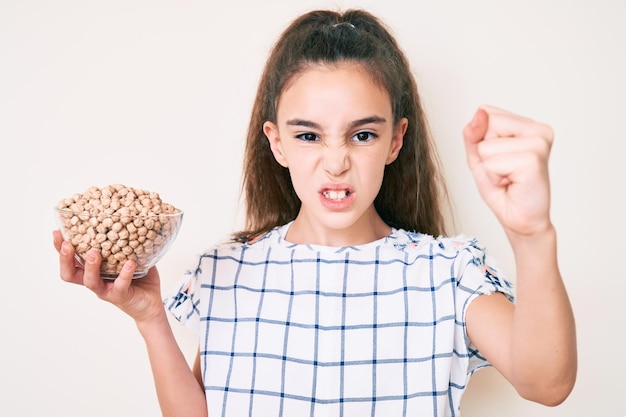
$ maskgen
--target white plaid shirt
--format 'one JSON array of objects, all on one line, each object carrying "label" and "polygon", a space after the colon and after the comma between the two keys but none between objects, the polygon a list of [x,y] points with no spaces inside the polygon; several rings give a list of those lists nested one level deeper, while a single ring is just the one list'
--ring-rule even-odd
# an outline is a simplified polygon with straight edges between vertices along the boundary
[{"label": "white plaid shirt", "polygon": [[471,374],[489,363],[470,345],[465,330],[465,313],[468,305],[477,295],[500,291],[513,299],[512,286],[486,263],[485,253],[472,238],[438,238],[394,229],[391,235],[365,245],[337,248],[314,245],[295,245],[284,240],[289,223],[251,242],[224,242],[201,255],[193,270],[189,271],[173,296],[163,301],[176,318],[194,330],[199,336],[202,372],[210,416],[375,416],[458,416],[461,397]]}]

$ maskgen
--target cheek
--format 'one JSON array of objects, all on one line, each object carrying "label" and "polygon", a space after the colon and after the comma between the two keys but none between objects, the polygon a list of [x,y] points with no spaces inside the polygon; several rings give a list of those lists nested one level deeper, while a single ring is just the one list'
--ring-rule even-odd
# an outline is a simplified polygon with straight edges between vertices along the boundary
[{"label": "cheek", "polygon": [[289,171],[293,186],[299,196],[301,191],[306,191],[307,188],[310,188],[315,176],[315,165],[313,160],[312,162],[310,156],[308,158],[302,155],[296,161],[296,163],[291,163],[289,166]]},{"label": "cheek", "polygon": [[379,153],[371,154],[366,157],[362,158],[359,162],[359,166],[363,169],[360,170],[370,176],[381,176],[384,171],[386,165],[387,157],[386,153],[380,152]]},{"label": "cheek", "polygon": [[364,158],[359,163],[359,176],[363,184],[370,188],[372,192],[377,193],[383,179],[384,174],[386,157],[382,153],[377,155],[373,155],[368,158]]}]

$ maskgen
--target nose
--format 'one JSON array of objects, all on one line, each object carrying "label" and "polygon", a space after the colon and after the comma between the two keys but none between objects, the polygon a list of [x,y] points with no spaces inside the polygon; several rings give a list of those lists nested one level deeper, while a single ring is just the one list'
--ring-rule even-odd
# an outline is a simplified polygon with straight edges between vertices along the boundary
[{"label": "nose", "polygon": [[350,166],[350,153],[347,145],[345,143],[337,146],[325,146],[323,153],[323,160],[322,162],[324,171],[329,175],[334,177],[339,176],[348,170]]}]

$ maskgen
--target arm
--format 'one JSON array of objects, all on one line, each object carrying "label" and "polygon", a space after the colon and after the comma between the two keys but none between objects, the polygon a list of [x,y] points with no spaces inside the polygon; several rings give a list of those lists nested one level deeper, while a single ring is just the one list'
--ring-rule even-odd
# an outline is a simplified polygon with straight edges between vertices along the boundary
[{"label": "arm", "polygon": [[114,280],[105,280],[100,277],[99,271],[101,260],[96,250],[88,254],[84,269],[77,267],[75,263],[73,246],[68,242],[64,242],[59,232],[55,231],[53,235],[54,245],[59,253],[61,278],[67,282],[83,285],[95,293],[98,297],[115,305],[133,318],[146,344],[161,409],[164,416],[207,417],[207,412],[204,390],[189,367],[172,333],[161,298],[159,275],[156,268],[152,268],[145,277],[133,281],[132,277],[135,266],[132,261],[128,261],[118,277]]},{"label": "arm", "polygon": [[[193,365],[195,373],[191,371],[174,337],[164,312],[162,319],[137,325],[146,343],[160,406],[163,416],[205,417],[208,415],[204,387],[197,378],[198,365]],[[197,357],[195,363],[199,363]]]},{"label": "arm", "polygon": [[495,108],[486,107],[477,111],[474,119],[464,130],[468,161],[481,195],[500,222],[512,247],[516,264],[516,301],[514,306],[502,295],[481,296],[470,305],[467,314],[467,330],[469,338],[485,356],[512,384],[522,397],[547,405],[557,405],[566,399],[575,384],[577,368],[576,335],[573,313],[558,266],[556,233],[549,216],[549,196],[548,159],[552,141],[552,130],[547,126]]}]

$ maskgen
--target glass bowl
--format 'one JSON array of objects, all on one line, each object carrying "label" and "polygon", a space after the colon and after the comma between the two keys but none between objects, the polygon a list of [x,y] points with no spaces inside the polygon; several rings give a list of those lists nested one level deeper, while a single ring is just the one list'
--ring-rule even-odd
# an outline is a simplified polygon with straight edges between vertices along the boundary
[{"label": "glass bowl", "polygon": [[76,212],[69,208],[55,208],[56,220],[63,237],[74,246],[76,259],[81,265],[85,265],[84,258],[89,250],[94,249],[98,250],[102,257],[100,272],[103,278],[112,279],[116,278],[127,260],[134,260],[136,264],[136,270],[132,278],[139,278],[145,276],[150,268],[156,264],[166,253],[176,238],[182,223],[183,211],[177,209],[172,213],[127,214],[121,213],[107,214],[103,212],[98,213]]}]

